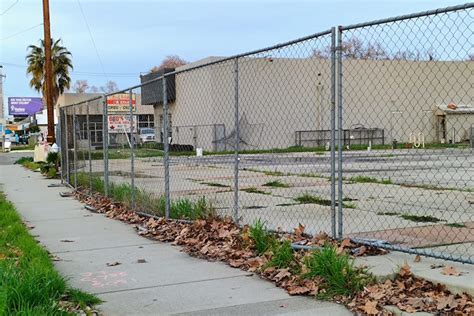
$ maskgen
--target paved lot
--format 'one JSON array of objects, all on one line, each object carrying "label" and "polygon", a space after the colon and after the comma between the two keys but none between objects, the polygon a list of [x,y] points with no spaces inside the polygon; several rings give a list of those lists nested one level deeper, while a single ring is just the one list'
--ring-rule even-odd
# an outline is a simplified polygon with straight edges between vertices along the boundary
[{"label": "paved lot", "polygon": [[[428,247],[447,244],[474,242],[474,232],[472,225],[474,218],[474,155],[473,149],[447,149],[413,150],[361,151],[344,153],[344,194],[346,206],[354,208],[344,208],[343,225],[345,235],[381,239],[408,247]],[[291,153],[282,154],[242,155],[240,160],[239,193],[240,215],[244,223],[250,223],[259,218],[264,219],[269,227],[291,231],[299,223],[305,224],[308,232],[331,231],[331,210],[329,206],[313,204],[298,204],[294,199],[306,193],[325,199],[330,199],[330,158],[328,153]],[[223,214],[231,215],[234,195],[232,191],[234,184],[233,155],[198,157],[171,157],[170,180],[172,198],[186,197],[194,200],[204,195]],[[135,168],[136,174],[135,185],[147,192],[158,197],[164,193],[164,174],[162,158],[136,158]],[[130,183],[130,161],[125,159],[110,160],[110,180],[119,183]],[[367,176],[382,181],[389,181],[393,184],[353,182],[350,177]],[[437,248],[438,250],[461,255],[467,250],[464,245]],[[428,217],[439,222],[417,221],[401,218],[402,214]],[[101,160],[93,160],[93,172],[100,172],[104,166]],[[289,186],[285,188],[264,186],[270,181],[279,181]],[[255,188],[263,193],[247,193],[249,188]],[[87,161],[81,169],[88,172]],[[448,225],[464,225],[467,227],[452,227]]]}]

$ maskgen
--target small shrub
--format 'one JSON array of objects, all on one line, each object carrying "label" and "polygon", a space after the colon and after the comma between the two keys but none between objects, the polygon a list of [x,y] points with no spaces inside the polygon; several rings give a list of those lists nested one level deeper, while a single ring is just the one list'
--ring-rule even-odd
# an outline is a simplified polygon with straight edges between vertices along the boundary
[{"label": "small shrub", "polygon": [[19,164],[23,165],[27,162],[33,162],[33,157],[22,157],[20,158],[13,163],[15,164]]},{"label": "small shrub", "polygon": [[321,250],[313,251],[311,255],[305,258],[304,263],[306,267],[309,271],[303,276],[307,278],[321,277],[324,281],[323,286],[324,293],[320,295],[324,298],[328,298],[339,295],[344,296],[351,296],[363,290],[364,286],[371,282],[373,278],[365,268],[359,268],[354,266],[354,261],[346,253],[339,255],[335,247],[325,245]]}]

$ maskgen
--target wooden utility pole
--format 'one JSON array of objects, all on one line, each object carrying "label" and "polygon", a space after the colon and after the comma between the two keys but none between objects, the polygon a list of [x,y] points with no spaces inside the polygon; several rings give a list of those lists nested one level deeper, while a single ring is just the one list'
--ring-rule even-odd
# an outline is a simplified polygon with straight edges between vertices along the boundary
[{"label": "wooden utility pole", "polygon": [[52,145],[55,141],[54,114],[54,109],[52,87],[53,82],[52,63],[51,49],[52,45],[50,27],[49,0],[43,0],[43,9],[44,41],[45,59],[44,80],[45,90],[44,88],[47,111],[48,133],[47,138],[47,142]]}]

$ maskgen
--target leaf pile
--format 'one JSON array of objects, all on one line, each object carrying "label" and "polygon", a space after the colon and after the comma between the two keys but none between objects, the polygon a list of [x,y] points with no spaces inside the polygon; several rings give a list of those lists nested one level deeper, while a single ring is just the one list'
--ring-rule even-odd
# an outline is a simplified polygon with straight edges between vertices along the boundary
[{"label": "leaf pile", "polygon": [[[302,277],[307,273],[304,259],[310,252],[294,251],[294,259],[288,267],[280,268],[271,265],[272,252],[268,251],[258,257],[254,242],[250,236],[249,226],[239,227],[229,218],[221,218],[211,217],[205,220],[196,220],[192,222],[142,216],[131,211],[123,204],[114,202],[98,194],[90,196],[76,191],[75,197],[95,208],[96,212],[103,213],[107,216],[134,225],[138,234],[148,238],[181,246],[184,252],[196,257],[214,261],[222,261],[233,267],[258,274],[286,290],[291,295],[306,295],[315,296],[324,292],[322,277],[315,277],[310,279]],[[407,265],[402,268],[394,281],[389,280],[368,286],[361,292],[352,297],[332,297],[334,301],[346,304],[351,310],[358,314],[375,315],[391,315],[389,311],[383,309],[383,306],[393,305],[406,312],[424,311],[437,313],[441,315],[472,315],[474,308],[472,298],[465,294],[453,295],[443,287],[413,276]],[[336,248],[338,255],[347,252],[355,256],[380,255],[388,251],[354,243],[349,239],[336,241],[323,232],[311,237],[304,232],[304,225],[300,224],[292,234],[279,232],[275,234],[279,242],[289,240],[294,244],[306,246],[316,246],[331,245]]]},{"label": "leaf pile", "polygon": [[383,283],[378,283],[365,288],[365,290],[354,297],[350,302],[346,302],[347,305],[353,312],[371,315],[383,314],[382,306],[395,306],[399,309],[408,313],[421,312],[428,312],[437,315],[474,315],[474,303],[471,297],[466,294],[454,295],[447,290],[444,285],[438,284],[434,284],[426,280],[414,277],[406,263],[400,270],[395,280],[387,280]]}]

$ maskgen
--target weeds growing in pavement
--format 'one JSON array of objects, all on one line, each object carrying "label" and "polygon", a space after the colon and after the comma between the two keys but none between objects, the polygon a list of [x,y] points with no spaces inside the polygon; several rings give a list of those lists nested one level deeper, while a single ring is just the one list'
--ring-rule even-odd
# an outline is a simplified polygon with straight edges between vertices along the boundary
[{"label": "weeds growing in pavement", "polygon": [[326,206],[330,206],[331,205],[331,201],[327,199],[324,199],[318,196],[315,196],[308,193],[305,193],[295,198],[295,202],[296,201],[302,204],[317,204]]},{"label": "weeds growing in pavement", "polygon": [[286,188],[290,187],[290,185],[282,182],[278,180],[274,180],[276,181],[269,181],[262,185],[268,187],[282,188]]},{"label": "weeds growing in pavement", "polygon": [[389,179],[384,179],[380,180],[376,178],[372,177],[364,176],[356,176],[354,177],[350,177],[349,180],[350,182],[355,183],[370,183],[387,184],[393,184],[393,182]]},{"label": "weeds growing in pavement", "polygon": [[449,223],[445,225],[449,227],[460,228],[465,228],[466,226],[465,224],[461,223]]},{"label": "weeds growing in pavement", "polygon": [[364,286],[374,281],[374,278],[369,274],[365,268],[355,267],[354,262],[347,253],[339,254],[334,246],[324,245],[321,250],[316,250],[304,259],[304,264],[308,272],[303,275],[306,278],[320,277],[323,281],[323,291],[319,292],[322,298],[329,298],[340,295],[345,296],[351,296],[363,290]]},{"label": "weeds growing in pavement", "polygon": [[262,190],[260,190],[254,187],[251,187],[243,189],[240,190],[248,193],[254,193],[259,194],[270,195],[270,193]]},{"label": "weeds growing in pavement", "polygon": [[230,186],[228,185],[212,182],[200,182],[200,184],[201,184],[213,187],[230,188]]},{"label": "weeds growing in pavement", "polygon": [[393,216],[397,216],[401,213],[395,212],[378,212],[377,215]]},{"label": "weeds growing in pavement", "polygon": [[399,216],[405,220],[409,220],[415,222],[433,222],[435,223],[443,220],[440,219],[432,216],[421,215],[423,216],[417,215],[407,214],[403,214]]},{"label": "weeds growing in pavement", "polygon": [[249,227],[249,233],[250,237],[254,242],[256,251],[258,255],[262,255],[269,249],[270,249],[275,242],[275,238],[273,234],[267,231],[264,223],[259,219],[257,219],[254,224]]}]

